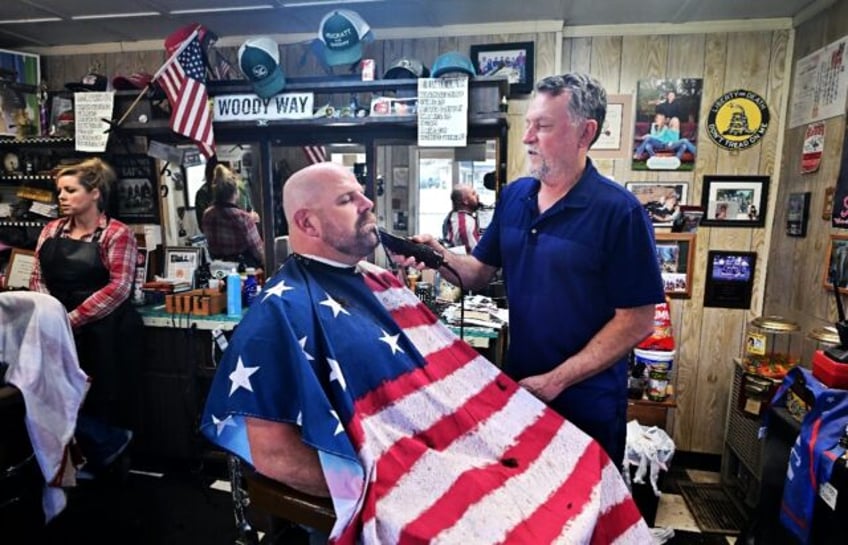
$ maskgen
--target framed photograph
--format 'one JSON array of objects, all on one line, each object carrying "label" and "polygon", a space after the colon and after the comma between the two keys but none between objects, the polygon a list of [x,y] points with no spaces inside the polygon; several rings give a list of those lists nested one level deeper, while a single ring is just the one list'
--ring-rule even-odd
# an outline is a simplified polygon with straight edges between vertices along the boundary
[{"label": "framed photograph", "polygon": [[691,297],[693,267],[693,261],[695,253],[695,243],[696,237],[694,233],[656,233],[656,250],[666,294],[671,297],[682,298],[687,298]]},{"label": "framed photograph", "polygon": [[757,255],[755,252],[730,251],[712,251],[708,251],[707,270],[704,299],[704,307],[711,307],[747,309],[750,307]]},{"label": "framed photograph", "polygon": [[634,127],[630,150],[632,155],[631,169],[635,170],[668,171],[694,171],[699,143],[699,138],[703,138],[699,130],[699,116],[702,94],[703,80],[694,78],[663,79],[653,78],[638,81],[637,86]]},{"label": "framed photograph", "polygon": [[532,90],[534,83],[534,42],[516,42],[499,44],[472,45],[470,49],[470,57],[478,75],[483,76],[507,76],[510,84],[510,95],[529,94]]},{"label": "framed photograph", "polygon": [[811,192],[805,192],[803,193],[790,193],[787,205],[786,231],[788,236],[799,237],[806,237],[807,225],[809,214],[809,208]]},{"label": "framed photograph", "polygon": [[706,210],[700,225],[718,227],[764,227],[769,183],[770,178],[766,176],[705,175],[703,180],[702,199],[702,207]]},{"label": "framed photograph", "polygon": [[187,282],[193,287],[194,274],[201,262],[202,252],[202,248],[198,247],[166,247],[164,254],[164,276],[169,280],[182,281]]},{"label": "framed photograph", "polygon": [[841,293],[848,293],[848,234],[831,234],[829,243],[826,254],[823,276],[823,284],[826,289],[833,290],[835,285]]},{"label": "framed photograph", "polygon": [[625,186],[642,204],[655,227],[661,227],[672,226],[681,216],[681,205],[686,204],[688,196],[688,182],[626,182]]},{"label": "framed photograph", "polygon": [[35,251],[13,248],[10,255],[5,274],[6,279],[5,284],[5,288],[29,288],[29,281],[35,266],[36,258]]},{"label": "framed photograph", "polygon": [[39,109],[39,101],[42,92],[41,88],[40,56],[35,54],[9,50],[0,49],[0,68],[2,72],[3,91],[0,95],[0,135],[8,135],[22,138],[40,135]]},{"label": "framed photograph", "polygon": [[154,158],[144,155],[113,155],[109,159],[117,177],[115,190],[113,192],[113,207],[116,211],[115,215],[117,219],[129,224],[154,223],[158,224],[160,220],[160,204],[158,184],[158,174],[155,168]]},{"label": "framed photograph", "polygon": [[605,159],[627,158],[630,152],[630,143],[632,139],[632,128],[633,100],[632,95],[618,94],[607,95],[607,111],[604,123],[600,130],[600,135],[590,151],[592,158]]},{"label": "framed photograph", "polygon": [[407,187],[409,180],[409,167],[392,167],[392,187]]},{"label": "framed photograph", "polygon": [[835,187],[829,187],[825,189],[825,194],[823,202],[822,215],[822,220],[831,220],[833,210],[835,190]]}]

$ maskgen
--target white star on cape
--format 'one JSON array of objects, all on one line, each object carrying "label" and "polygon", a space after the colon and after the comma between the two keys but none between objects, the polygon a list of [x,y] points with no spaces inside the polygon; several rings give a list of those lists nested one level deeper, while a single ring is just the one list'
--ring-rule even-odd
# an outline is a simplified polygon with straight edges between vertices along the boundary
[{"label": "white star on cape", "polygon": [[320,304],[331,308],[334,318],[337,317],[340,312],[350,316],[350,313],[343,308],[341,304],[336,301],[327,293],[327,299],[319,303]]},{"label": "white star on cape", "polygon": [[296,420],[296,424],[300,427],[302,427],[303,423],[303,416],[302,411],[299,411]]},{"label": "white star on cape", "polygon": [[328,358],[327,361],[331,369],[329,377],[331,381],[336,380],[339,382],[340,386],[343,390],[346,390],[346,382],[339,365],[338,361]]},{"label": "white star on cape", "polygon": [[335,410],[330,410],[330,413],[337,423],[337,425],[334,431],[334,436],[344,432],[344,429],[337,414]]},{"label": "white star on cape", "polygon": [[216,428],[216,433],[219,437],[223,431],[227,427],[236,427],[236,426],[231,415],[228,416],[222,420],[218,419],[216,416],[212,415],[212,421]]},{"label": "white star on cape", "polygon": [[381,329],[383,336],[378,339],[384,342],[392,348],[392,354],[394,354],[399,351],[399,352],[404,353],[404,351],[398,345],[399,338],[400,334],[392,336],[388,334],[388,333]]},{"label": "white star on cape", "polygon": [[285,291],[294,290],[294,288],[289,286],[285,286],[285,280],[281,280],[280,282],[271,287],[267,289],[262,301],[266,301],[265,300],[272,295],[279,296],[280,298]]},{"label": "white star on cape", "polygon": [[259,367],[245,367],[241,356],[239,356],[235,370],[230,373],[229,377],[232,382],[229,395],[232,396],[233,393],[240,387],[252,392],[253,390],[249,377],[257,371],[258,371]]},{"label": "white star on cape", "polygon": [[306,352],[305,347],[307,341],[307,337],[305,336],[298,341],[307,360],[309,361],[313,361],[314,357],[308,353]]}]

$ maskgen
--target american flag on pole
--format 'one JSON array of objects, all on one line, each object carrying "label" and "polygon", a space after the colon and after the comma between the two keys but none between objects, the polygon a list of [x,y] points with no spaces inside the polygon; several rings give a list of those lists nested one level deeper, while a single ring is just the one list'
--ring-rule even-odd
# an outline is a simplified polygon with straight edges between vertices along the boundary
[{"label": "american flag on pole", "polygon": [[618,471],[597,443],[551,410],[456,337],[423,304],[390,273],[364,262],[357,270],[335,267],[298,256],[290,257],[264,289],[236,331],[214,379],[200,427],[208,439],[252,463],[243,419],[247,416],[298,425],[304,442],[316,448],[337,515],[330,542],[342,544],[449,543],[476,545],[500,543],[615,543],[620,545],[652,543],[652,538]]},{"label": "american flag on pole", "polygon": [[172,130],[195,141],[203,154],[207,157],[214,155],[214,138],[211,113],[208,103],[206,83],[205,67],[197,29],[195,30],[156,73],[153,79],[158,82],[167,95],[171,108],[170,126]]},{"label": "american flag on pole", "polygon": [[319,146],[303,146],[303,150],[310,164],[322,163],[328,161],[326,150],[325,146]]}]

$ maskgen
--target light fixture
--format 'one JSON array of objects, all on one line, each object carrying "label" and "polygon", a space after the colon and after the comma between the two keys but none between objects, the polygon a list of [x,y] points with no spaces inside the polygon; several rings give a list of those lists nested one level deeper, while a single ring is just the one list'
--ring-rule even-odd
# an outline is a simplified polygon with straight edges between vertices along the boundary
[{"label": "light fixture", "polygon": [[385,0],[310,0],[298,0],[294,1],[281,3],[283,7],[296,7],[317,6],[333,4],[337,5],[342,4],[355,4],[364,3],[381,2]]},{"label": "light fixture", "polygon": [[63,20],[58,17],[45,17],[43,18],[34,18],[20,19],[0,20],[0,25],[21,24],[46,23],[47,22],[58,22]]},{"label": "light fixture", "polygon": [[259,5],[237,6],[206,8],[178,9],[170,11],[169,14],[174,15],[209,13],[226,12],[263,10],[274,9],[274,5],[263,4]]},{"label": "light fixture", "polygon": [[104,14],[79,15],[70,17],[73,20],[87,20],[110,19],[141,17],[158,16],[162,14],[160,12],[152,11],[147,12],[114,13]]}]

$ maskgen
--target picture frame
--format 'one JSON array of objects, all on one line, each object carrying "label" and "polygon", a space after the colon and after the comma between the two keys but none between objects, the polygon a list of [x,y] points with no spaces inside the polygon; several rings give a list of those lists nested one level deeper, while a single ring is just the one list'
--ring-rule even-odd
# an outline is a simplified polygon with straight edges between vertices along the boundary
[{"label": "picture frame", "polygon": [[134,154],[127,155],[114,155],[109,158],[116,175],[116,181],[112,201],[112,206],[115,211],[114,216],[125,223],[132,224],[143,224],[147,223],[158,224],[161,216],[158,177],[155,165],[154,159],[146,155]]},{"label": "picture frame", "polygon": [[840,294],[848,293],[848,234],[831,234],[825,257],[823,272],[823,285],[826,290],[833,290],[836,285]]},{"label": "picture frame", "polygon": [[703,80],[698,78],[650,78],[637,81],[633,130],[631,141],[631,169],[635,171],[694,171],[699,147],[703,144],[704,138],[700,129],[700,106],[702,98]]},{"label": "picture frame", "polygon": [[701,226],[724,227],[764,227],[767,213],[768,192],[770,177],[758,175],[705,175],[703,179],[702,192],[702,203],[705,213],[701,222]]},{"label": "picture frame", "polygon": [[29,281],[35,267],[36,259],[35,251],[16,248],[12,248],[5,272],[5,288],[29,288]]},{"label": "picture frame", "polygon": [[806,236],[810,202],[811,196],[811,192],[790,193],[787,204],[786,229],[787,236],[798,237],[804,237]]},{"label": "picture frame", "polygon": [[625,182],[625,188],[636,196],[645,209],[654,227],[671,227],[681,215],[681,205],[687,204],[689,183],[680,181],[681,182]]},{"label": "picture frame", "polygon": [[0,66],[5,72],[3,87],[14,91],[15,100],[8,99],[0,100],[0,135],[7,136],[14,136],[21,139],[41,135],[41,130],[39,120],[39,101],[44,98],[45,90],[41,88],[42,83],[40,65],[40,56],[33,53],[4,49],[0,49]]},{"label": "picture frame", "polygon": [[822,219],[828,221],[832,219],[833,206],[834,206],[835,187],[829,187],[825,189],[825,193],[823,201],[822,216],[821,214]]},{"label": "picture frame", "polygon": [[409,180],[409,167],[402,167],[398,166],[392,168],[392,187],[399,188],[403,187],[404,188],[408,186]]},{"label": "picture frame", "polygon": [[164,275],[166,279],[187,282],[193,287],[194,281],[194,274],[201,263],[203,249],[199,247],[166,247],[164,251]]},{"label": "picture frame", "polygon": [[607,98],[607,114],[603,125],[600,129],[600,134],[597,140],[590,149],[591,157],[599,159],[626,159],[630,153],[629,145],[632,140],[633,122],[633,96],[628,94],[609,94]]},{"label": "picture frame", "polygon": [[666,295],[673,298],[690,298],[692,292],[696,235],[692,233],[657,233],[655,236],[657,257],[660,267]]},{"label": "picture frame", "polygon": [[704,307],[750,309],[757,258],[757,252],[714,250],[710,250],[708,254],[704,298]]},{"label": "picture frame", "polygon": [[478,76],[494,76],[505,75],[509,78],[511,96],[531,93],[534,83],[534,41],[508,43],[471,45],[470,50],[470,57]]}]

